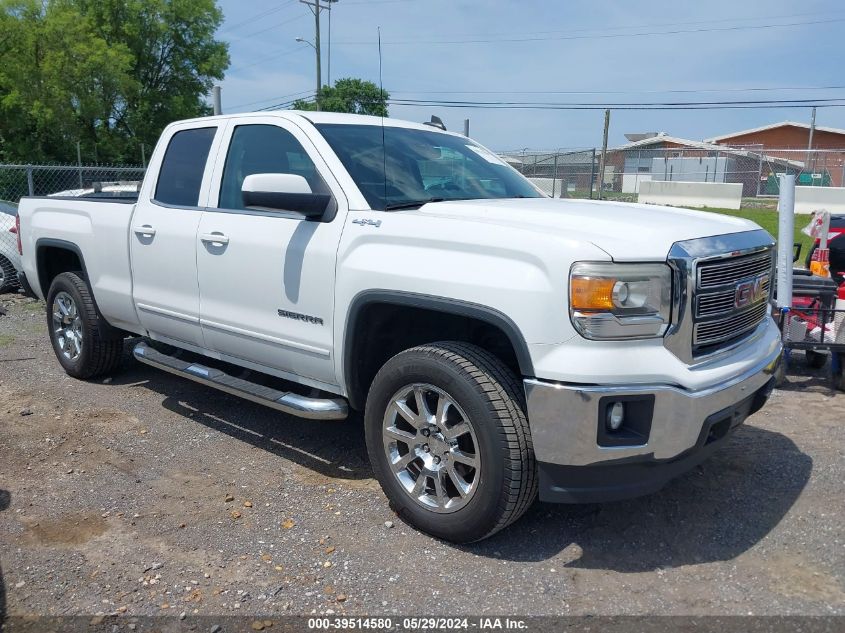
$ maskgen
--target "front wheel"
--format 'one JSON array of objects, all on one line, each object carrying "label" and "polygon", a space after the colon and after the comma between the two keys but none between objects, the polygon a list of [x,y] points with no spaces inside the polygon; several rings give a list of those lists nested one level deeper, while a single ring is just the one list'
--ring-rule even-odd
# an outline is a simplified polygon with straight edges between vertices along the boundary
[{"label": "front wheel", "polygon": [[477,346],[454,342],[441,342],[409,349],[391,358],[376,375],[367,398],[365,424],[368,453],[376,475],[395,512],[406,522],[436,537],[459,543],[475,542],[489,536],[518,519],[536,498],[538,484],[534,455],[521,386],[515,374],[497,358]]},{"label": "front wheel", "polygon": [[76,378],[87,379],[113,372],[120,364],[123,348],[123,337],[120,331],[109,325],[102,316],[96,306],[88,284],[79,273],[67,272],[56,276],[50,287],[46,301],[48,329],[55,354],[66,373]]}]

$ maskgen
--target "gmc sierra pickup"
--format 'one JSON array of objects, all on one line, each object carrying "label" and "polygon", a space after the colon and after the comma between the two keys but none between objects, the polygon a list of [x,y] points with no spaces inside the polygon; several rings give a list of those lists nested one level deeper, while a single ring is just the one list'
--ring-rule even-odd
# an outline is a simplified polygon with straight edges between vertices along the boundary
[{"label": "gmc sierra pickup", "polygon": [[466,137],[425,125],[380,118],[324,113],[275,112],[205,118],[171,124],[159,140],[137,198],[24,198],[19,215],[24,280],[45,303],[50,339],[65,372],[82,380],[116,371],[127,335],[145,337],[132,350],[139,361],[294,415],[317,420],[343,419],[350,410],[361,411],[372,468],[394,510],[407,522],[438,537],[462,543],[483,539],[517,519],[537,497],[554,502],[599,502],[650,493],[703,459],[768,398],[782,350],[769,306],[774,261],[772,236],[748,221],[694,211],[608,202],[550,199],[493,153]]}]

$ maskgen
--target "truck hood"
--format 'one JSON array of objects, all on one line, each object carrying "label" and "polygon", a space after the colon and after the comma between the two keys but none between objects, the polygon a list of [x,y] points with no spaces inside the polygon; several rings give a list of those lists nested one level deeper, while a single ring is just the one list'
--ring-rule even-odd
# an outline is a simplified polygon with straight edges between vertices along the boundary
[{"label": "truck hood", "polygon": [[600,201],[540,198],[520,199],[491,199],[429,203],[414,211],[408,212],[423,216],[477,221],[546,235],[557,234],[564,238],[590,242],[618,261],[653,261],[665,259],[673,243],[690,239],[756,230],[761,228],[753,222],[724,215],[670,207]]}]

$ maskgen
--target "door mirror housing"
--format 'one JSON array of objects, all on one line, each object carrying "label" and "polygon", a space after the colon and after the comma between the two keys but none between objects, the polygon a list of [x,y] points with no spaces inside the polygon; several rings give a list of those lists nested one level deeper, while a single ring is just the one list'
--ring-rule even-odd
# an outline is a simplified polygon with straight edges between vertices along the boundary
[{"label": "door mirror housing", "polygon": [[314,219],[323,217],[329,208],[332,199],[330,194],[313,193],[307,180],[301,175],[281,173],[250,174],[243,180],[242,191],[242,198],[245,207],[250,208],[289,211],[301,214],[308,218]]}]

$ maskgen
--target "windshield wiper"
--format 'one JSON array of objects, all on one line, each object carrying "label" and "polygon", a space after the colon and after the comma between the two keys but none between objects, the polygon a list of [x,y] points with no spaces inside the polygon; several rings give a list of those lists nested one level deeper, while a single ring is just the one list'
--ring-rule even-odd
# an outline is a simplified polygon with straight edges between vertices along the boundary
[{"label": "windshield wiper", "polygon": [[428,203],[443,202],[445,199],[441,197],[433,197],[428,199],[417,201],[412,201],[385,205],[384,210],[386,211],[418,208]]}]

